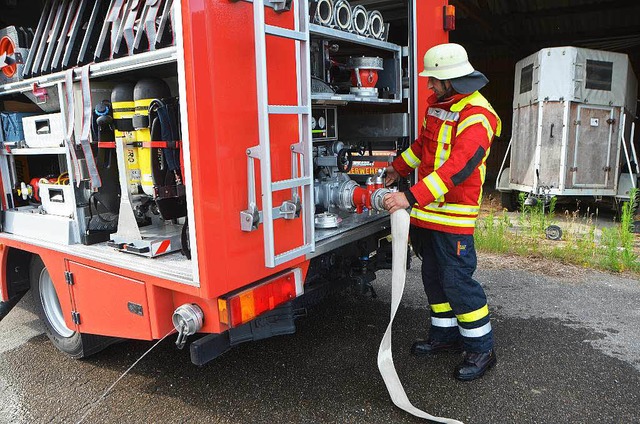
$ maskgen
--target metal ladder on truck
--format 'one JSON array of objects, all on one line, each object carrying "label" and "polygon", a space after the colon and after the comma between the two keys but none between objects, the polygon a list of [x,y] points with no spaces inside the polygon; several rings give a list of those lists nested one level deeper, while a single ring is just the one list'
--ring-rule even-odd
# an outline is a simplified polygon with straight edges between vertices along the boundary
[{"label": "metal ladder on truck", "polygon": [[[307,0],[293,0],[269,1],[269,5],[277,11],[282,11],[293,3],[294,15],[294,30],[265,24],[265,0],[253,0],[257,86],[257,99],[259,127],[259,145],[247,149],[248,163],[248,180],[249,206],[247,210],[241,212],[241,226],[243,231],[257,230],[261,222],[263,226],[266,267],[272,268],[311,252],[315,250],[314,227],[313,160],[312,156],[310,68],[308,8]],[[296,45],[297,105],[270,105],[268,101],[268,87],[266,41],[267,35],[294,40]],[[274,114],[298,115],[299,137],[298,143],[291,145],[292,165],[292,179],[272,182],[270,129],[269,116]],[[278,218],[292,220],[298,217],[302,213],[304,240],[302,245],[282,253],[275,253],[274,222]],[[257,209],[255,178],[255,160],[260,160],[262,203],[262,212]],[[290,189],[293,197],[275,208],[273,205],[273,193]],[[298,191],[302,188],[302,199],[299,198]],[[298,166],[302,158],[302,167]]]}]

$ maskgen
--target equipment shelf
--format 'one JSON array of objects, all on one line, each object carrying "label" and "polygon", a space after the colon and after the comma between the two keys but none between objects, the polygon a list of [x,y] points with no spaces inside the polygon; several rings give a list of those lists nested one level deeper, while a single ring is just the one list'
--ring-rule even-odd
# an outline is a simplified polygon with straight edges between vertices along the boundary
[{"label": "equipment shelf", "polygon": [[401,46],[381,40],[375,39],[352,33],[318,25],[316,24],[309,24],[309,31],[311,35],[318,35],[332,40],[345,41],[374,48],[400,53],[402,49]]},{"label": "equipment shelf", "polygon": [[309,24],[309,34],[313,38],[347,43],[340,56],[348,57],[365,56],[381,56],[384,60],[384,71],[380,71],[378,85],[382,87],[388,87],[390,96],[380,97],[358,96],[346,93],[310,93],[313,104],[345,105],[349,103],[384,104],[393,104],[402,103],[402,74],[401,70],[402,52],[402,46],[356,34],[314,24]]},{"label": "equipment shelf", "polygon": [[[90,77],[93,78],[115,74],[177,62],[177,50],[175,46],[171,46],[156,50],[137,54],[97,63],[92,63],[86,66],[90,66]],[[3,85],[0,85],[0,95],[14,94],[27,92],[32,90],[35,85],[40,87],[51,86],[64,81],[66,71],[62,71],[55,73],[36,77]],[[74,81],[79,81],[80,77],[81,67],[74,68]]]},{"label": "equipment shelf", "polygon": [[324,93],[312,93],[311,97],[313,104],[323,105],[343,105],[352,102],[356,102],[380,104],[402,103],[402,99],[387,99],[381,98],[359,97],[347,94],[332,94],[328,95]]},{"label": "equipment shelf", "polygon": [[53,147],[51,148],[9,148],[9,150],[6,148],[0,149],[0,155],[65,155],[68,150],[66,147]]}]

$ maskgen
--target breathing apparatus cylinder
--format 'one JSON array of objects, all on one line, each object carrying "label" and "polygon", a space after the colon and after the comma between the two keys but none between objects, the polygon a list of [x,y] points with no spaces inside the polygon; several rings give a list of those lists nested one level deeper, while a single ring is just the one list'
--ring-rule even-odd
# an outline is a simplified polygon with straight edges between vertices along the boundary
[{"label": "breathing apparatus cylinder", "polygon": [[134,83],[120,83],[115,86],[111,95],[111,100],[113,111],[115,142],[124,144],[125,161],[127,170],[128,189],[130,194],[134,195],[140,193],[141,177],[137,148],[133,145],[136,141],[136,134],[133,124],[133,118],[135,114],[134,91]]},{"label": "breathing apparatus cylinder", "polygon": [[[153,100],[167,98],[171,96],[170,90],[168,86],[162,79],[156,78],[146,78],[141,80],[135,85],[133,95],[135,107],[135,114],[133,118],[133,125],[136,135],[136,141],[140,143],[151,142],[151,137],[149,115],[149,107]],[[152,149],[149,147],[137,147],[137,153],[141,176],[141,184],[143,192],[152,197],[154,196],[154,185],[152,165]]]}]

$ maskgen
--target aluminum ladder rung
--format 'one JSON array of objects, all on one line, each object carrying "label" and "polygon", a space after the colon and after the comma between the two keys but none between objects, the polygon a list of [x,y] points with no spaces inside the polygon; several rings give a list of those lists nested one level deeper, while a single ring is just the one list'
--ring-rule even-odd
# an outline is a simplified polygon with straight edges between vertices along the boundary
[{"label": "aluminum ladder rung", "polygon": [[[311,74],[309,61],[310,53],[309,21],[308,0],[287,0],[285,4],[291,1],[291,8],[294,12],[293,29],[266,24],[264,10],[265,0],[253,0],[255,38],[256,78],[258,117],[259,154],[252,156],[249,150],[249,210],[256,204],[255,194],[253,164],[254,159],[260,159],[262,199],[262,219],[265,260],[265,266],[271,268],[298,258],[314,251],[315,245],[313,171],[311,121]],[[288,80],[291,85],[296,85],[297,99],[285,102],[293,104],[283,105],[269,104],[267,69],[267,36],[273,36],[294,41],[295,53],[296,78]],[[291,150],[292,166],[291,179],[273,182],[272,178],[271,143],[269,117],[273,115],[291,115],[297,118],[300,138],[298,145]],[[274,221],[281,218],[293,221],[291,214],[301,215],[301,220],[295,220],[295,226],[301,221],[303,225],[303,238],[302,245],[284,253],[276,254]],[[292,201],[287,201],[279,207],[274,207],[273,193],[283,191],[288,189],[293,190],[292,197],[300,201],[300,210],[291,210]]]},{"label": "aluminum ladder rung", "polygon": [[285,263],[291,260],[307,254],[313,251],[313,244],[306,244],[286,252],[284,252],[275,256],[275,266]]},{"label": "aluminum ladder rung", "polygon": [[299,31],[292,30],[276,26],[269,25],[265,25],[265,33],[271,35],[294,40],[303,41],[308,41],[308,33]]},{"label": "aluminum ladder rung", "polygon": [[307,115],[311,113],[311,108],[308,106],[301,105],[303,106],[278,105],[269,105],[268,108],[269,114],[297,115]]},{"label": "aluminum ladder rung", "polygon": [[272,184],[272,191],[280,191],[294,188],[301,187],[313,184],[312,178],[308,177],[302,177],[274,182]]}]

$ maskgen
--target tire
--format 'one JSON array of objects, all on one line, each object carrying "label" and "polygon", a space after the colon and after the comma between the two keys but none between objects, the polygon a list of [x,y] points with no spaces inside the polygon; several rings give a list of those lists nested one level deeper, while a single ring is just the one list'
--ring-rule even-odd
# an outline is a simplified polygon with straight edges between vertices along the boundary
[{"label": "tire", "polygon": [[55,347],[73,358],[84,358],[82,338],[80,333],[68,328],[64,322],[63,313],[61,309],[57,293],[47,269],[39,256],[34,256],[31,262],[30,271],[30,277],[31,291],[36,307],[36,312],[44,324],[47,335]]},{"label": "tire", "polygon": [[107,337],[83,334],[71,329],[66,326],[55,288],[47,269],[39,256],[33,256],[30,267],[30,279],[31,291],[35,304],[36,312],[44,324],[47,336],[56,348],[74,359],[79,359],[87,357],[102,350],[119,339]]},{"label": "tire", "polygon": [[549,225],[545,230],[545,234],[547,239],[555,241],[561,240],[562,236],[562,231],[560,227],[556,225]]}]

